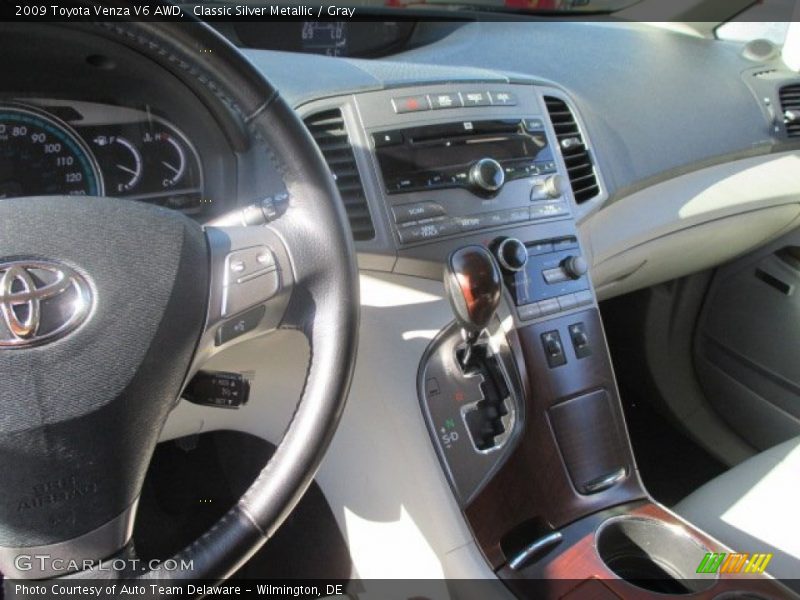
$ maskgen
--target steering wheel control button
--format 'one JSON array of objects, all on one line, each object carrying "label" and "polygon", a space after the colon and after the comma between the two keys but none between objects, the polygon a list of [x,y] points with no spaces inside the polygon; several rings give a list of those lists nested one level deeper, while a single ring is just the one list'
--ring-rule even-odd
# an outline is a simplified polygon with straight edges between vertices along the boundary
[{"label": "steering wheel control button", "polygon": [[254,308],[243,313],[237,317],[223,323],[217,331],[215,341],[217,346],[222,345],[256,329],[264,316],[266,311],[266,307],[262,305]]},{"label": "steering wheel control button", "polygon": [[413,96],[408,96],[393,98],[392,103],[394,110],[397,114],[425,111],[431,110],[427,95],[415,95]]},{"label": "steering wheel control button", "polygon": [[200,371],[193,378],[187,386],[182,397],[190,402],[200,405],[234,409],[239,408],[248,402],[250,391],[250,381],[240,373],[222,372]]},{"label": "steering wheel control button", "polygon": [[222,297],[222,316],[225,317],[236,314],[248,308],[273,297],[280,290],[280,279],[274,255],[266,246],[256,246],[229,253],[226,259],[225,279]]}]

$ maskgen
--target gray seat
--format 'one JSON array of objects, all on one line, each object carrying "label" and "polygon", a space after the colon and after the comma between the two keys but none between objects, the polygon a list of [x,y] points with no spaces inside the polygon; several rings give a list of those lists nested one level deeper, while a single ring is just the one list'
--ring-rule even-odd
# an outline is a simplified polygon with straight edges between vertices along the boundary
[{"label": "gray seat", "polygon": [[766,570],[775,578],[785,580],[786,584],[797,591],[800,580],[800,438],[794,438],[759,454],[740,464],[701,487],[674,507],[675,512],[724,543],[737,553],[775,553]]}]

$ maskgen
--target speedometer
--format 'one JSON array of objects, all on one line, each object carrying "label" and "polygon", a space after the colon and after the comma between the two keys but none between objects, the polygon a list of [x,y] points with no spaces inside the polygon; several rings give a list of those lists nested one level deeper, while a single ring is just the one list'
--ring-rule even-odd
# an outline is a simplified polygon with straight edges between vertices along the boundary
[{"label": "speedometer", "polygon": [[65,124],[44,113],[27,107],[15,106],[0,106],[0,198],[23,196],[54,195],[74,195],[103,196],[103,183],[95,160],[83,141]]}]

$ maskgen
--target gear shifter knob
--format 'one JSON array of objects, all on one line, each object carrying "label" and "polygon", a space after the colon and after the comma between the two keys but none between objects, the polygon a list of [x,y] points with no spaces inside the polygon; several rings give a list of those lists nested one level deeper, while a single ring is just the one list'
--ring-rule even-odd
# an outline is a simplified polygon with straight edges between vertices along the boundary
[{"label": "gear shifter knob", "polygon": [[499,268],[492,254],[485,247],[475,245],[464,247],[454,251],[447,259],[444,280],[446,290],[457,321],[462,328],[468,346],[472,344],[488,325],[500,302],[502,281]]}]

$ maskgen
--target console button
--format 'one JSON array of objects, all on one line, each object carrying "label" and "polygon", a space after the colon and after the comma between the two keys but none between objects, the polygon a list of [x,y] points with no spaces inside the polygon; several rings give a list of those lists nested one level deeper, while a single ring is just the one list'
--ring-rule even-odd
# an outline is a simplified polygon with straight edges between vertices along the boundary
[{"label": "console button", "polygon": [[568,362],[564,351],[562,342],[558,331],[550,331],[541,335],[542,344],[544,349],[547,361],[550,368],[554,368],[562,366]]},{"label": "console button", "polygon": [[483,216],[487,227],[506,225],[510,224],[510,218],[506,211],[497,211],[499,212],[488,213]]},{"label": "console button", "polygon": [[396,224],[402,224],[432,218],[443,216],[446,214],[444,209],[440,204],[433,202],[424,202],[391,207]]},{"label": "console button", "polygon": [[553,269],[547,269],[542,272],[543,277],[545,282],[549,285],[553,285],[559,283],[569,280],[569,276],[567,274],[561,267]]},{"label": "console button", "polygon": [[402,144],[404,140],[403,132],[395,131],[387,131],[385,132],[377,133],[373,134],[374,147],[377,148]]},{"label": "console button", "polygon": [[532,303],[522,306],[518,307],[518,313],[521,320],[530,320],[535,319],[543,315],[538,303]]},{"label": "console button", "polygon": [[477,91],[463,93],[462,95],[464,106],[468,107],[477,106],[489,106],[490,104],[489,93]]},{"label": "console button", "polygon": [[575,292],[576,301],[578,306],[582,306],[583,305],[592,303],[593,298],[591,293],[588,289],[583,291]]},{"label": "console button", "polygon": [[575,353],[576,357],[580,359],[590,356],[592,351],[584,322],[580,322],[575,324],[570,325],[568,329]]},{"label": "console button", "polygon": [[558,313],[560,310],[560,306],[556,298],[550,298],[538,302],[539,308],[543,316],[546,315]]},{"label": "console button", "polygon": [[481,215],[476,216],[472,216],[460,217],[456,219],[460,226],[462,231],[469,231],[479,229],[487,225]]},{"label": "console button", "polygon": [[538,118],[523,119],[523,125],[527,131],[540,131],[544,130],[544,123],[542,119]]},{"label": "console button", "polygon": [[401,243],[406,244],[432,239],[446,235],[450,235],[461,231],[461,229],[458,223],[452,220],[441,220],[413,226],[402,227],[398,231]]},{"label": "console button", "polygon": [[551,203],[543,203],[535,205],[530,208],[531,218],[534,219],[539,219],[550,218],[567,215],[569,214],[569,210],[564,202],[553,202]]},{"label": "console button", "polygon": [[431,106],[434,110],[443,109],[455,108],[463,106],[461,98],[457,93],[439,93],[437,94],[431,94],[428,96],[430,101]]},{"label": "console button", "polygon": [[393,106],[396,113],[400,114],[413,112],[426,111],[430,110],[427,95],[415,95],[413,96],[408,96],[393,98],[392,101]]},{"label": "console button", "polygon": [[517,222],[528,221],[530,218],[529,209],[525,208],[523,209],[512,209],[507,211],[509,218],[510,222]]},{"label": "console button", "polygon": [[510,92],[500,91],[493,91],[488,94],[492,105],[497,106],[517,106],[517,99],[516,95]]},{"label": "console button", "polygon": [[558,297],[557,299],[561,310],[568,310],[577,307],[577,301],[574,294],[567,294]]}]

